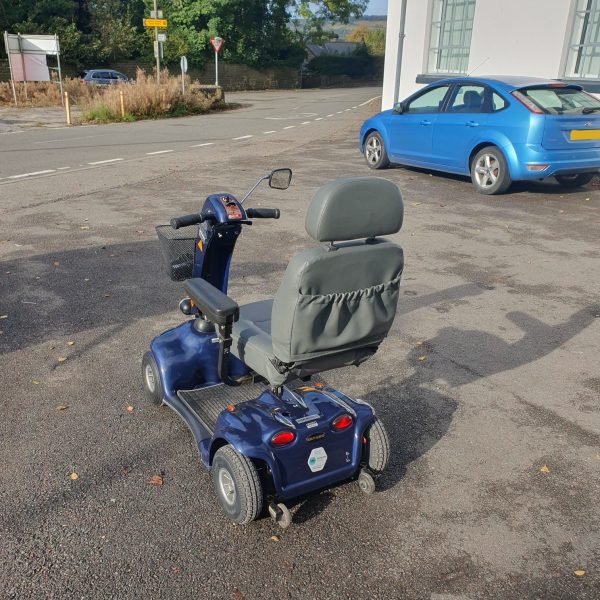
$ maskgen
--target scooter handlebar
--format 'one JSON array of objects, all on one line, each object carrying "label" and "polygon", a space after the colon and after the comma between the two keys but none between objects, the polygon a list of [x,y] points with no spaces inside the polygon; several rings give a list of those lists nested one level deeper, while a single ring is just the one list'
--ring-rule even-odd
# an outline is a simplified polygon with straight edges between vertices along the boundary
[{"label": "scooter handlebar", "polygon": [[205,219],[204,215],[200,213],[196,213],[192,214],[186,215],[179,217],[175,217],[170,220],[170,224],[173,229],[178,229],[182,227],[198,224],[202,223]]},{"label": "scooter handlebar", "polygon": [[280,209],[260,208],[249,208],[245,210],[248,218],[267,218],[280,219]]}]

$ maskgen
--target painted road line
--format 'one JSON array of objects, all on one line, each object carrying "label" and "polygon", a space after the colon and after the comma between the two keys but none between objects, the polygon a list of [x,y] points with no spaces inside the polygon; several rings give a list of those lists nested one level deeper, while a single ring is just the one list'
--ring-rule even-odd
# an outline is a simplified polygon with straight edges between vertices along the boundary
[{"label": "painted road line", "polygon": [[51,173],[56,171],[53,169],[51,170],[45,170],[16,175],[10,176],[7,178],[12,179],[16,179],[33,176]]},{"label": "painted road line", "polygon": [[[147,155],[155,155],[173,152],[175,150],[171,149],[166,149],[168,150],[162,150],[153,152],[149,152],[145,154]],[[87,163],[90,164],[94,164],[92,163]],[[121,160],[123,159],[119,159],[117,160]]]},{"label": "painted road line", "polygon": [[271,130],[263,132],[263,134],[269,134],[276,133],[276,131],[274,130]]},{"label": "painted road line", "polygon": [[351,110],[352,109],[349,108],[345,109],[344,113],[345,112],[347,112]]},{"label": "painted road line", "polygon": [[312,122],[310,121],[304,121],[306,122],[302,122],[301,125],[304,125],[309,124]]},{"label": "painted road line", "polygon": [[380,94],[379,96],[376,96],[358,105],[359,106],[363,106],[377,99],[381,98]]},{"label": "painted road line", "polygon": [[241,136],[233,138],[232,138],[234,141],[246,139],[253,137],[252,135],[243,135],[245,136]]},{"label": "painted road line", "polygon": [[287,130],[295,127],[294,125],[290,125],[285,127],[282,129]]},{"label": "painted road line", "polygon": [[344,111],[337,111],[336,115],[337,114],[340,114]]},{"label": "painted road line", "polygon": [[206,143],[202,143],[190,146],[190,147],[194,148],[195,147],[202,147],[209,146],[215,144],[212,142],[208,142]]},{"label": "painted road line", "polygon": [[358,106],[352,106],[352,109],[354,109],[358,108]]},{"label": "painted road line", "polygon": [[324,118],[320,117],[313,120],[317,121],[324,120],[322,119]]},{"label": "painted road line", "polygon": [[57,170],[66,170],[71,168],[70,166],[67,166],[63,167],[58,167]]},{"label": "painted road line", "polygon": [[121,158],[113,158],[115,159],[110,159],[98,161],[90,162],[86,164],[90,165],[95,165],[111,163],[121,161],[125,159]]},{"label": "painted road line", "polygon": [[326,115],[327,117],[331,117],[335,115],[333,113],[331,114]]}]

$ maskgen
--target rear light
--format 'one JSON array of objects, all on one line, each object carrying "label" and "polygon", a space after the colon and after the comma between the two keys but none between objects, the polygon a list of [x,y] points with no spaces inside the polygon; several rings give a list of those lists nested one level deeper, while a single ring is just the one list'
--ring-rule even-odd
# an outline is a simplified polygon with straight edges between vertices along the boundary
[{"label": "rear light", "polygon": [[510,93],[522,104],[531,112],[537,114],[545,114],[543,110],[532,100],[526,95],[518,91],[514,91]]},{"label": "rear light", "polygon": [[547,169],[549,165],[547,164],[527,164],[526,166],[528,171],[538,172],[539,171],[543,171]]},{"label": "rear light", "polygon": [[293,441],[296,436],[294,432],[285,430],[287,431],[281,431],[273,435],[271,439],[271,443],[275,446],[281,447],[287,445]]},{"label": "rear light", "polygon": [[347,428],[352,425],[353,421],[352,417],[348,414],[343,414],[335,419],[332,424],[333,429],[338,431],[343,430]]}]

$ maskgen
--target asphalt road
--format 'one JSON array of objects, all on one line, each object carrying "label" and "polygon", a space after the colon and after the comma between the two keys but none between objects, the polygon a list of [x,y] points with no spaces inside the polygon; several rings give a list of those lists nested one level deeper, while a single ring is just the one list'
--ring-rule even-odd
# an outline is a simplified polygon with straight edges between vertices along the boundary
[{"label": "asphalt road", "polygon": [[[600,242],[600,194],[593,188],[568,193],[551,183],[515,186],[508,195],[491,198],[475,194],[468,180],[399,167],[376,173],[397,183],[405,196],[406,216],[403,231],[392,237],[405,248],[406,264],[398,316],[390,336],[375,357],[361,367],[327,373],[328,382],[372,403],[392,436],[393,462],[380,483],[380,492],[367,498],[352,484],[327,491],[294,507],[294,525],[283,533],[266,518],[243,528],[232,525],[219,511],[208,474],[200,467],[190,433],[170,410],[144,404],[140,378],[141,357],[153,336],[182,320],[176,308],[182,289],[163,276],[154,225],[198,208],[207,193],[222,190],[241,193],[271,167],[288,165],[294,169],[293,187],[283,193],[261,187],[251,204],[281,208],[281,220],[256,223],[240,239],[232,270],[230,293],[241,304],[273,295],[289,257],[309,243],[302,222],[311,195],[325,180],[369,172],[355,146],[360,121],[377,109],[377,102],[353,109],[376,94],[371,89],[327,92],[281,92],[282,116],[297,112],[325,113],[323,120],[286,129],[291,118],[271,127],[260,122],[260,98],[243,111],[183,120],[164,150],[182,138],[199,143],[214,120],[221,123],[220,144],[147,156],[150,146],[141,144],[133,155],[118,145],[93,152],[93,140],[79,164],[117,155],[125,160],[0,182],[0,452],[0,589],[6,598],[205,598],[244,600],[277,598],[472,599],[597,599],[600,586],[600,402]],[[21,171],[51,169],[65,161],[46,162],[67,149],[36,153],[34,143],[58,132],[39,131],[0,138],[0,148],[23,142]],[[122,140],[157,137],[175,122],[110,126]],[[334,94],[340,115],[331,108],[319,110],[318,95]],[[165,477],[162,487],[146,483],[156,473]],[[265,102],[278,104],[276,92],[264,94]],[[70,148],[68,156],[83,155],[84,149]]]}]

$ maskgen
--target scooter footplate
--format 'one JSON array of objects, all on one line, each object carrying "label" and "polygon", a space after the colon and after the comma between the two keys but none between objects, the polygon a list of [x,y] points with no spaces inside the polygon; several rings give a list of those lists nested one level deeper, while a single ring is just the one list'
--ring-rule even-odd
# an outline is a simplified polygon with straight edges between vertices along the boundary
[{"label": "scooter footplate", "polygon": [[223,384],[192,390],[181,390],[177,392],[178,396],[200,421],[213,432],[219,415],[229,404],[235,405],[246,401],[255,399],[268,388],[263,384],[250,383],[239,386],[228,386]]}]

